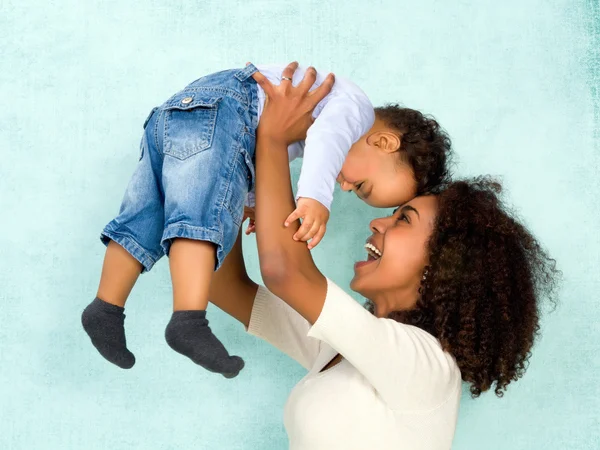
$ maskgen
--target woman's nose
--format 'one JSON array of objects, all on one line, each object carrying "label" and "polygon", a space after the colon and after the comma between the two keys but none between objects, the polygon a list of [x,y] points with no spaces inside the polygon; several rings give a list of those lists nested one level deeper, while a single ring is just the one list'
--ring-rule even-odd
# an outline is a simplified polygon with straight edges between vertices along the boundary
[{"label": "woman's nose", "polygon": [[384,234],[387,228],[388,218],[379,218],[372,220],[370,223],[370,228],[372,232],[377,233]]}]

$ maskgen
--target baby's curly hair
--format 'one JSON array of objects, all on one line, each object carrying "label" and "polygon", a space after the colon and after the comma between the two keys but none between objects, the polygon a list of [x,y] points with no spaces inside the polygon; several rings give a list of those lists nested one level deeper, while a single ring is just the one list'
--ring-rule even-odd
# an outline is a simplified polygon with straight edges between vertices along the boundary
[{"label": "baby's curly hair", "polygon": [[533,344],[539,330],[539,320],[542,298],[547,297],[555,304],[555,295],[560,273],[556,268],[556,261],[551,259],[533,236],[504,206],[498,196],[502,185],[487,176],[476,179],[449,183],[438,195],[438,212],[434,230],[428,244],[429,262],[415,310],[391,313],[390,318],[422,328],[436,337],[444,349],[454,356],[461,371],[463,380],[470,383],[471,396],[476,397],[494,385],[495,394],[501,397],[511,381],[516,381],[525,373]]},{"label": "baby's curly hair", "polygon": [[376,116],[392,129],[397,131],[401,140],[400,155],[402,161],[408,163],[413,170],[417,187],[417,195],[422,195],[434,191],[449,180],[449,165],[451,157],[451,141],[448,135],[433,117],[425,115],[416,110],[402,107],[397,104],[388,104],[382,107],[375,108]]}]

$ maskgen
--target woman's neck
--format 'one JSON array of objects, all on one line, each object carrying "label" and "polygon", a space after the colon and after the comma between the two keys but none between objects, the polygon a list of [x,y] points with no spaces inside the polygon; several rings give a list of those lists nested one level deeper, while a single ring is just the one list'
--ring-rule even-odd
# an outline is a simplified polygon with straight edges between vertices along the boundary
[{"label": "woman's neck", "polygon": [[370,300],[374,306],[374,313],[377,318],[387,318],[392,312],[409,310],[415,307],[418,298],[418,294],[416,295],[414,289],[410,288],[397,290],[396,288],[393,292],[379,292],[375,295],[370,296]]}]

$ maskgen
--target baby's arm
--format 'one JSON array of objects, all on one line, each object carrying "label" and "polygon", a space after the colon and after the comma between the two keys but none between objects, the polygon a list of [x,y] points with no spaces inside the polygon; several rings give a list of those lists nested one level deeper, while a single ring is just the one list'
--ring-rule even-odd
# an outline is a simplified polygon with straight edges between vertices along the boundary
[{"label": "baby's arm", "polygon": [[335,183],[348,152],[354,143],[370,129],[374,122],[374,110],[368,98],[362,93],[355,95],[337,94],[330,99],[308,131],[305,143],[303,162],[297,192],[297,209],[286,219],[286,226],[299,218],[303,219],[301,228],[294,234],[294,239],[305,241],[312,239],[308,248],[314,248],[320,241],[325,233],[334,191]]}]

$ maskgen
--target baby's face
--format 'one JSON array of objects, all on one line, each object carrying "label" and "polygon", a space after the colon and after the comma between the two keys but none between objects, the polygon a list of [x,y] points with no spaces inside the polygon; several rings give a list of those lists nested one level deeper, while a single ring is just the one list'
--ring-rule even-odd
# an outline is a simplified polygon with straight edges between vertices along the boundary
[{"label": "baby's face", "polygon": [[416,195],[416,184],[413,171],[406,163],[402,162],[397,152],[390,153],[382,150],[376,146],[369,144],[367,138],[363,137],[353,145],[337,178],[338,182],[343,191],[353,191],[358,197],[371,206],[383,208],[396,206],[406,203]]}]

